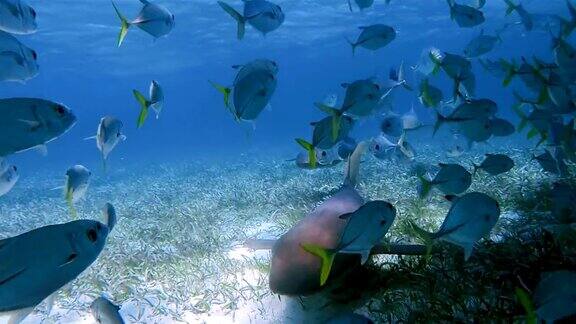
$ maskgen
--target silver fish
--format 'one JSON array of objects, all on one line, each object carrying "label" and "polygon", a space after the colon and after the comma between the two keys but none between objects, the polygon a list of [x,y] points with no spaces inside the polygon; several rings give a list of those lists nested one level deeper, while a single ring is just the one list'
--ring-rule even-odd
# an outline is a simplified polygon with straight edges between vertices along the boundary
[{"label": "silver fish", "polygon": [[162,89],[157,81],[153,80],[150,85],[149,90],[149,99],[146,98],[142,93],[137,90],[133,89],[133,95],[140,105],[141,109],[137,121],[137,128],[141,127],[144,123],[148,115],[149,109],[152,108],[156,115],[156,119],[158,119],[162,110],[164,102],[164,93]]},{"label": "silver fish", "polygon": [[107,226],[97,221],[89,220],[78,220],[67,223],[41,227],[14,237],[0,240],[0,260],[4,260],[0,269],[0,312],[11,312],[10,322],[18,323],[23,319],[39,304],[62,287],[73,280],[94,262],[104,248],[109,231]]},{"label": "silver fish", "polygon": [[477,192],[471,192],[460,197],[454,198],[452,205],[444,221],[439,230],[435,233],[429,233],[415,226],[414,227],[418,234],[422,238],[429,243],[434,240],[442,240],[459,246],[464,249],[465,261],[469,258],[472,253],[474,245],[477,241],[489,234],[499,218],[500,214],[500,208],[498,202],[485,194]]},{"label": "silver fish", "polygon": [[65,199],[70,209],[73,219],[77,218],[77,213],[75,209],[74,204],[84,197],[87,191],[90,182],[91,172],[85,167],[81,165],[75,165],[67,170],[65,178],[64,193]]},{"label": "silver fish", "polygon": [[114,2],[112,4],[118,17],[121,21],[121,29],[118,37],[117,46],[120,47],[123,42],[130,26],[135,26],[152,36],[156,39],[165,36],[171,32],[175,25],[174,16],[168,9],[163,6],[144,0],[140,0],[143,6],[136,18],[130,21],[123,16]]},{"label": "silver fish", "polygon": [[448,4],[450,8],[450,16],[452,20],[456,21],[459,27],[468,28],[474,27],[483,23],[484,23],[485,19],[483,13],[479,9],[466,5],[459,4],[454,1],[456,0],[447,0]]},{"label": "silver fish", "polygon": [[34,9],[21,0],[0,0],[0,30],[13,34],[18,34],[22,35],[35,33],[37,31],[36,12]]},{"label": "silver fish", "polygon": [[124,324],[124,320],[119,313],[120,307],[114,304],[106,298],[104,296],[100,296],[93,301],[90,306],[91,313],[97,322],[103,324]]},{"label": "silver fish", "polygon": [[[225,87],[212,82],[212,84],[224,97],[225,106],[229,109],[237,121],[244,120],[248,121],[256,119],[265,107],[269,104],[270,100],[276,89],[278,68],[277,64],[273,61],[262,59],[257,59],[244,65],[232,66],[238,71],[232,87]],[[232,102],[229,100],[232,96]]]},{"label": "silver fish", "polygon": [[510,171],[514,166],[514,162],[511,158],[506,155],[502,154],[486,154],[484,159],[482,163],[478,165],[474,164],[474,174],[479,169],[483,170],[491,175],[496,175]]},{"label": "silver fish", "polygon": [[396,31],[391,27],[386,25],[380,24],[374,24],[376,25],[364,26],[358,28],[362,31],[355,42],[349,41],[354,54],[357,47],[361,47],[373,51],[383,48],[393,41],[396,37]]},{"label": "silver fish", "polygon": [[30,98],[11,98],[9,99],[0,99],[0,156],[5,156],[30,149],[35,147],[42,146],[55,139],[69,130],[76,122],[76,117],[68,108],[61,104],[42,99]]},{"label": "silver fish", "polygon": [[37,76],[39,68],[37,61],[37,53],[20,42],[13,36],[0,30],[0,81],[9,81],[24,82]]},{"label": "silver fish", "polygon": [[123,123],[118,119],[110,116],[106,116],[101,119],[97,129],[96,142],[97,149],[101,151],[104,168],[106,170],[106,163],[109,153],[115,148],[117,144],[126,139],[126,135],[122,134]]},{"label": "silver fish", "polygon": [[229,5],[222,1],[218,1],[219,6],[237,21],[237,38],[242,39],[245,34],[245,24],[248,23],[253,27],[264,35],[275,30],[281,26],[284,21],[285,16],[280,6],[268,1],[262,0],[252,0],[248,1],[244,1],[244,12],[241,14]]},{"label": "silver fish", "polygon": [[465,168],[458,164],[449,164],[439,163],[440,170],[431,181],[420,176],[421,186],[419,194],[421,198],[427,197],[432,188],[436,187],[446,195],[454,195],[459,194],[465,191],[470,187],[472,180],[471,174]]}]

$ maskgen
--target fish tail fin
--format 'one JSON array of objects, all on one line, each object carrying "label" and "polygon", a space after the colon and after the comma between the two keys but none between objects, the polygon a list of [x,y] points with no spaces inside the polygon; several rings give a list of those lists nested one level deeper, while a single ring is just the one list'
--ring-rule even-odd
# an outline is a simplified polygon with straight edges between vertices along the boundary
[{"label": "fish tail fin", "polygon": [[316,154],[314,146],[310,143],[303,139],[297,137],[296,141],[299,145],[307,151],[308,155],[308,161],[310,165],[311,168],[316,168],[317,162]]},{"label": "fish tail fin", "polygon": [[432,245],[435,239],[434,234],[427,231],[418,226],[417,224],[410,220],[407,221],[408,228],[412,235],[416,236],[419,239],[423,242],[426,247],[426,258],[428,259],[431,254],[432,250]]},{"label": "fish tail fin", "polygon": [[507,7],[506,11],[506,15],[510,15],[512,12],[518,8],[518,5],[516,5],[510,0],[504,0],[505,4],[506,2]]},{"label": "fish tail fin", "polygon": [[508,62],[507,61],[502,59],[501,61],[500,59],[500,63],[505,69],[505,77],[503,81],[503,84],[505,87],[508,86],[516,74],[517,72],[514,63]]},{"label": "fish tail fin", "polygon": [[230,16],[236,20],[237,24],[237,38],[241,40],[244,36],[245,32],[245,23],[246,21],[242,14],[241,14],[229,5],[227,4],[222,1],[218,1],[218,3],[223,10],[227,12]]},{"label": "fish tail fin", "polygon": [[224,99],[225,106],[228,108],[230,107],[230,100],[231,88],[222,86],[218,84],[211,81],[209,81],[213,87],[217,90],[223,95]]},{"label": "fish tail fin", "polygon": [[421,188],[419,194],[420,198],[422,199],[426,198],[429,194],[432,188],[432,182],[428,180],[421,175],[420,177],[419,175],[419,179],[421,183]]},{"label": "fish tail fin", "polygon": [[363,153],[366,151],[368,144],[364,141],[359,143],[356,147],[354,151],[349,157],[347,162],[346,167],[345,177],[343,185],[346,186],[356,186],[358,182],[358,179],[361,160]]},{"label": "fish tail fin", "polygon": [[522,104],[517,104],[512,107],[512,108],[516,114],[517,114],[520,119],[520,123],[517,128],[518,132],[521,132],[526,126],[528,122],[528,118],[524,112],[520,109],[520,105]]},{"label": "fish tail fin", "polygon": [[137,122],[137,127],[140,128],[144,123],[147,117],[149,108],[150,106],[150,101],[148,101],[142,93],[137,90],[133,90],[133,94],[136,100],[137,100],[141,107],[140,113]]},{"label": "fish tail fin", "polygon": [[526,323],[530,324],[534,324],[538,323],[538,320],[533,301],[527,292],[523,288],[515,287],[515,293],[516,297],[524,309],[526,313]]},{"label": "fish tail fin", "polygon": [[113,1],[111,1],[116,13],[119,18],[121,22],[121,28],[119,33],[117,42],[117,46],[120,47],[124,40],[128,32],[128,30],[131,24],[121,13],[116,5]]},{"label": "fish tail fin", "polygon": [[73,200],[73,192],[71,189],[67,189],[65,193],[65,198],[71,214],[73,220],[74,220],[78,219],[77,212],[74,205]]},{"label": "fish tail fin", "polygon": [[320,258],[321,260],[320,285],[323,286],[326,282],[330,274],[336,253],[335,252],[318,246],[313,244],[303,243],[299,245],[306,251]]},{"label": "fish tail fin", "polygon": [[436,117],[437,117],[433,127],[433,135],[432,133],[433,137],[444,123],[445,123],[446,119],[445,117],[441,115],[438,111],[434,111],[436,112]]},{"label": "fish tail fin", "polygon": [[340,130],[341,127],[342,113],[341,111],[333,107],[326,105],[322,103],[316,103],[315,105],[322,111],[332,116],[332,140],[335,141],[338,137]]}]

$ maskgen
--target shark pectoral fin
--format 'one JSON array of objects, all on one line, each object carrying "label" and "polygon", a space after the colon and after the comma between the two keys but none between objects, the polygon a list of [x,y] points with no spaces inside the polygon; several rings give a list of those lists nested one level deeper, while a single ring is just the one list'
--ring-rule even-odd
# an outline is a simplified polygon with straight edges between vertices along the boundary
[{"label": "shark pectoral fin", "polygon": [[360,253],[361,257],[361,264],[364,265],[368,260],[370,256],[370,250],[365,250]]},{"label": "shark pectoral fin", "polygon": [[28,126],[29,126],[32,131],[36,130],[40,125],[40,122],[36,121],[29,120],[23,119],[18,119],[18,121]]},{"label": "shark pectoral fin", "polygon": [[10,324],[18,324],[20,323],[33,311],[34,307],[31,307],[27,308],[11,311],[4,314],[8,316],[8,321],[5,323]]},{"label": "shark pectoral fin", "polygon": [[467,261],[471,255],[473,251],[474,245],[474,244],[470,243],[472,244],[465,245],[463,246],[464,250],[464,260]]}]

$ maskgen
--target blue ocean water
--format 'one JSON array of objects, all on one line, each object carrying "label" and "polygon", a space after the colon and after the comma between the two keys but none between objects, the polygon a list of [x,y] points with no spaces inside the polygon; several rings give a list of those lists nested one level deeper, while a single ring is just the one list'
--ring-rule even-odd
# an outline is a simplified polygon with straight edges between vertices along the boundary
[{"label": "blue ocean water", "polygon": [[[435,110],[423,106],[417,98],[419,78],[411,67],[416,65],[425,49],[435,47],[445,52],[461,54],[465,45],[482,31],[492,33],[506,24],[511,24],[501,35],[502,42],[482,58],[499,59],[541,58],[545,61],[554,61],[549,29],[558,29],[552,14],[568,18],[565,0],[522,1],[525,8],[535,16],[536,28],[527,32],[516,14],[507,15],[504,1],[488,0],[482,10],[487,21],[475,28],[460,28],[451,18],[447,1],[392,0],[388,3],[378,0],[369,9],[349,11],[346,0],[291,0],[278,3],[287,17],[279,29],[264,35],[247,25],[244,40],[236,39],[236,23],[212,0],[157,0],[175,15],[175,28],[169,35],[156,39],[136,28],[131,27],[121,48],[116,46],[120,23],[109,0],[78,1],[68,0],[41,1],[29,0],[37,13],[38,32],[17,38],[38,53],[39,75],[25,83],[0,82],[0,98],[37,97],[63,103],[77,115],[78,122],[71,130],[48,144],[48,156],[29,151],[9,156],[10,163],[18,166],[20,181],[12,191],[0,199],[0,207],[5,215],[18,217],[50,202],[55,222],[68,220],[65,200],[51,188],[63,184],[65,171],[74,164],[83,164],[95,174],[95,185],[89,189],[87,201],[79,208],[81,214],[96,218],[104,200],[116,201],[125,215],[120,215],[118,235],[108,248],[121,245],[121,238],[146,241],[173,226],[183,226],[181,236],[192,230],[178,221],[164,220],[189,209],[192,216],[206,208],[206,213],[195,226],[207,226],[210,212],[220,214],[217,218],[242,234],[241,238],[226,232],[230,242],[264,232],[272,236],[282,234],[298,217],[285,222],[277,219],[295,210],[302,214],[335,190],[342,178],[342,165],[330,170],[299,170],[291,161],[301,150],[294,138],[311,138],[311,123],[327,116],[313,105],[329,94],[337,94],[341,103],[345,90],[340,84],[368,78],[386,81],[390,69],[404,63],[407,81],[415,91],[395,90],[391,109],[401,115],[413,106],[424,124],[434,124]],[[269,105],[253,123],[235,121],[209,80],[230,87],[236,74],[232,66],[246,63],[258,58],[270,59],[278,64],[278,85]],[[370,160],[366,165],[368,196],[375,199],[389,193],[400,205],[415,197],[417,179],[398,176],[395,165],[376,168]],[[519,119],[511,108],[515,102],[512,89],[526,90],[521,83],[505,88],[501,79],[488,73],[473,59],[477,98],[490,98],[499,105],[498,116],[518,125]],[[517,157],[517,167],[531,174],[526,179],[546,178],[527,156],[536,142],[517,133],[507,138],[491,140],[474,148],[474,155],[461,158],[468,161],[486,152],[497,151]],[[93,140],[83,139],[95,135],[99,120],[108,114],[123,121],[126,138],[110,154],[107,174],[102,168],[101,156]],[[377,23],[393,26],[397,32],[396,40],[374,53],[359,47],[354,55],[346,39],[355,39],[360,31],[358,27]],[[142,128],[135,127],[140,108],[131,91],[137,89],[146,94],[151,80],[157,80],[164,90],[165,100],[163,111],[157,120],[152,112]],[[416,159],[436,164],[445,160],[447,133],[433,138],[427,130],[412,133],[408,139],[416,149]],[[359,141],[371,139],[380,133],[381,113],[358,122],[350,135]],[[44,209],[42,217],[0,232],[12,235],[51,222]],[[143,4],[135,0],[117,0],[116,3],[126,17],[134,17]],[[496,195],[505,195],[492,186],[512,183],[522,176],[512,179],[490,180],[478,185]],[[430,79],[450,97],[453,82],[441,73]],[[157,227],[137,239],[133,228],[149,221]],[[146,289],[140,286],[132,294],[122,290],[123,301],[144,297]],[[177,250],[189,241],[172,238],[159,240]],[[232,321],[231,317],[193,319],[185,317],[184,321]],[[61,307],[73,309],[87,303],[80,298],[76,305],[68,299]],[[194,243],[208,250],[215,241],[204,241],[200,238]],[[253,321],[270,322],[279,318],[268,314]],[[187,307],[179,305],[171,314],[184,314]],[[243,1],[228,2],[240,11]],[[254,228],[269,225],[274,229],[267,231]],[[198,277],[196,292],[204,289]],[[401,188],[409,187],[415,191],[404,194]],[[122,216],[129,225],[122,229]],[[250,220],[250,202],[255,220]],[[194,314],[211,312],[193,309]],[[91,296],[99,293],[91,286]],[[148,322],[141,318],[130,322]],[[56,320],[66,322],[65,316]]]},{"label": "blue ocean water", "polygon": [[[488,1],[484,10],[488,21],[476,29],[460,29],[450,18],[446,3],[436,0],[425,4],[418,1],[401,1],[387,5],[377,1],[373,7],[363,12],[349,12],[345,1],[292,1],[282,4],[287,18],[283,27],[265,37],[248,25],[246,39],[236,40],[236,24],[219,6],[210,1],[180,1],[165,3],[175,15],[176,27],[170,35],[155,41],[141,30],[130,30],[125,44],[119,49],[115,45],[120,23],[108,1],[79,2],[67,1],[30,3],[37,8],[39,31],[33,35],[21,37],[21,41],[37,51],[39,56],[40,75],[24,84],[4,83],[0,89],[2,97],[28,96],[45,98],[64,103],[78,115],[78,123],[71,131],[49,147],[49,156],[40,160],[32,153],[15,156],[19,164],[58,166],[79,163],[97,166],[99,157],[92,144],[81,139],[95,134],[99,119],[106,114],[123,120],[128,141],[111,155],[111,165],[150,163],[217,153],[235,159],[246,149],[280,149],[291,157],[296,148],[293,138],[307,136],[311,131],[309,123],[324,117],[312,104],[330,93],[344,94],[340,84],[362,78],[374,77],[386,79],[389,67],[397,67],[402,60],[408,65],[414,65],[425,48],[433,46],[448,52],[460,53],[467,42],[483,28],[488,31],[519,19],[504,16],[505,4],[500,1]],[[279,64],[278,87],[271,102],[271,110],[262,113],[248,139],[245,134],[252,126],[241,127],[231,117],[223,105],[221,97],[209,84],[208,79],[230,86],[236,73],[230,66],[248,62],[257,58],[273,59]],[[504,42],[488,55],[493,58],[527,56],[550,57],[548,32],[544,29],[525,34],[521,26],[515,26],[503,36]],[[385,48],[373,53],[360,48],[354,57],[345,38],[356,38],[359,26],[385,22],[398,30],[397,39]],[[141,130],[135,127],[139,108],[132,96],[132,89],[146,91],[152,79],[161,82],[166,94],[165,108],[159,120],[150,120]],[[473,66],[477,73],[478,95],[496,99],[506,117],[515,118],[507,107],[512,105],[511,92],[501,87],[499,81],[481,70],[478,63]],[[563,1],[532,1],[528,8],[540,14],[564,14],[565,8]],[[417,100],[413,95],[400,93],[393,104],[397,112],[407,111]],[[118,1],[119,5],[128,17],[135,16],[141,5],[136,1]],[[376,136],[374,128],[358,127],[357,131],[364,136]],[[418,113],[428,119],[430,112],[418,106]],[[450,87],[448,80],[438,86]],[[239,0],[234,6],[241,8]]]}]

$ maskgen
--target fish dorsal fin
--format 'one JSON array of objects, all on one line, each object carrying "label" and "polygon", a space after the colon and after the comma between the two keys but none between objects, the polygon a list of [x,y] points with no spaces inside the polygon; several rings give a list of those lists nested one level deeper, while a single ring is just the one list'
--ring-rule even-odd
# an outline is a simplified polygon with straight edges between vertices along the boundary
[{"label": "fish dorsal fin", "polygon": [[350,84],[348,83],[343,83],[340,85],[344,88],[346,88],[350,86]]},{"label": "fish dorsal fin", "polygon": [[232,65],[232,68],[235,69],[239,69],[243,67],[243,65]]},{"label": "fish dorsal fin", "polygon": [[348,162],[346,166],[346,174],[344,182],[344,186],[356,186],[358,181],[359,169],[361,161],[361,157],[366,150],[368,146],[367,142],[364,141],[359,143],[354,151],[348,159]]},{"label": "fish dorsal fin", "polygon": [[143,5],[147,5],[151,3],[150,2],[146,0],[139,0]]}]

